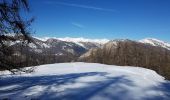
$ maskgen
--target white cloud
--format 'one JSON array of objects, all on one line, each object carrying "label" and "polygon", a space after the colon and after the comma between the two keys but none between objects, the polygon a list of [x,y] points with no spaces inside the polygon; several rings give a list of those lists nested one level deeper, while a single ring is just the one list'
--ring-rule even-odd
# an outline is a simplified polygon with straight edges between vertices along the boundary
[{"label": "white cloud", "polygon": [[71,3],[59,2],[46,2],[49,4],[55,4],[67,6],[74,7],[82,8],[95,10],[102,11],[112,12],[116,12],[116,10],[112,9],[104,8],[91,6],[85,5],[75,4]]},{"label": "white cloud", "polygon": [[71,24],[76,27],[80,28],[84,28],[85,27],[81,24],[74,22],[71,23]]}]

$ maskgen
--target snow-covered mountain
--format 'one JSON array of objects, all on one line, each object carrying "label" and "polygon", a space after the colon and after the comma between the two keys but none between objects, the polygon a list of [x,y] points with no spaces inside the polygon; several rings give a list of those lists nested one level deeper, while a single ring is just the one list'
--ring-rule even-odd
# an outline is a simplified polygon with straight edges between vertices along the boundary
[{"label": "snow-covered mountain", "polygon": [[[146,38],[138,41],[134,41],[137,42],[147,44],[154,46],[156,46],[168,49],[169,51],[170,49],[170,43],[162,41],[163,40],[159,40],[154,38]],[[116,46],[118,42],[122,41],[126,42],[127,41],[132,41],[134,40],[124,39],[115,39],[110,41],[105,43],[106,44],[114,44]]]},{"label": "snow-covered mountain", "polygon": [[5,100],[45,100],[169,100],[170,96],[170,82],[166,80],[161,76],[154,71],[149,69],[142,68],[129,66],[124,66],[124,67],[112,65],[108,65],[93,63],[82,63],[76,62],[78,63],[69,63],[51,64],[36,66],[34,72],[26,74],[12,75],[7,71],[0,71],[0,99]]},{"label": "snow-covered mountain", "polygon": [[36,38],[38,37],[35,38],[39,39],[43,41],[47,41],[48,39],[52,39],[51,38],[60,40],[69,42],[73,42],[77,43],[82,42],[91,42],[95,43],[104,44],[110,40],[106,39],[89,39],[81,37],[79,38],[75,38],[67,37],[63,38],[51,37],[50,37]]},{"label": "snow-covered mountain", "polygon": [[80,55],[81,54],[87,51],[92,48],[99,48],[107,42],[110,40],[104,39],[97,39],[91,40],[93,39],[77,38],[68,38],[70,37],[62,38],[57,38],[53,37],[51,38],[47,37],[43,38],[38,38],[35,37],[32,39],[36,42],[34,43],[39,45],[39,47],[53,50],[53,52],[58,51],[61,53],[62,52],[64,54],[62,51],[71,52],[73,54],[77,54],[78,51]]},{"label": "snow-covered mountain", "polygon": [[[106,39],[89,39],[81,37],[79,38],[75,38],[67,37],[63,38],[49,37],[37,38],[39,37],[32,37],[32,38],[34,41],[34,43],[30,43],[29,46],[32,48],[46,48],[55,47],[53,46],[57,44],[56,43],[64,42],[62,43],[67,44],[70,46],[73,44],[78,45],[76,46],[80,46],[85,49],[88,50],[92,48],[99,48],[103,46],[105,44],[109,42],[110,43],[114,43],[116,45],[117,42],[122,41],[128,41],[128,39],[116,39],[112,40]],[[143,44],[149,44],[153,46],[157,46],[165,48],[169,50],[170,50],[170,43],[165,42],[157,39],[151,38],[147,38],[143,39],[135,42],[145,43]],[[9,42],[8,44],[13,45],[17,43],[19,43],[19,41],[11,41],[13,42]],[[12,36],[14,37],[13,33],[8,36]],[[69,44],[70,42],[71,44],[71,45]]]},{"label": "snow-covered mountain", "polygon": [[79,38],[75,38],[67,37],[63,38],[49,37],[40,38],[34,37],[36,38],[43,41],[46,41],[50,39],[58,40],[67,42],[71,42],[83,47],[86,49],[90,49],[96,47],[101,47],[101,46],[109,41],[108,39],[89,39],[81,37]]},{"label": "snow-covered mountain", "polygon": [[[30,43],[29,46],[31,48],[33,48],[33,50],[38,51],[42,51],[41,53],[49,51],[50,53],[55,54],[65,54],[70,53],[74,55],[80,55],[88,51],[89,49],[94,48],[98,48],[102,47],[105,43],[109,41],[110,40],[104,39],[97,39],[91,40],[93,39],[77,38],[68,38],[70,37],[62,38],[48,37],[42,38],[32,37],[32,39],[34,42],[35,43]],[[40,50],[37,50],[38,49]]]},{"label": "snow-covered mountain", "polygon": [[[8,46],[13,49],[13,55],[20,54],[17,56],[24,56],[31,57],[28,59],[35,59],[30,61],[31,62],[38,64],[52,63],[63,62],[67,62],[74,61],[80,56],[89,50],[93,48],[100,48],[107,40],[104,39],[100,41],[101,40],[95,40],[80,38],[66,38],[62,39],[54,38],[44,38],[30,37],[32,41],[32,42],[27,45],[23,45],[22,42],[24,42],[19,39],[23,37],[21,37],[10,35],[7,36],[15,38],[16,41],[4,41],[4,43]],[[71,40],[72,39],[74,40]]]},{"label": "snow-covered mountain", "polygon": [[[43,38],[31,37],[33,42],[28,44],[29,49],[31,49],[31,51],[34,51],[38,53],[42,53],[47,52],[45,53],[49,52],[53,54],[62,54],[71,53],[77,55],[77,54],[79,55],[87,51],[92,48],[98,48],[100,47],[109,40],[103,39],[97,39],[91,40],[93,39],[77,38],[56,38],[52,37],[52,38],[47,37]],[[18,40],[16,41],[7,41],[6,43],[7,45],[15,47],[16,45],[20,45],[21,43],[22,42]]]},{"label": "snow-covered mountain", "polygon": [[147,38],[145,39],[139,40],[139,42],[144,43],[145,43],[149,44],[153,46],[157,46],[165,48],[169,50],[170,50],[170,43],[165,42],[157,39],[151,38]]},{"label": "snow-covered mountain", "polygon": [[[109,40],[107,39],[95,39],[77,38],[71,38],[69,37],[63,38],[47,37],[43,38],[31,37],[32,39],[32,43],[29,43],[28,46],[23,47],[21,43],[20,39],[17,39],[18,38],[23,38],[19,36],[9,35],[7,36],[16,37],[17,41],[9,41],[5,42],[7,45],[15,49],[14,54],[21,51],[21,47],[22,47],[24,48],[22,52],[23,52],[22,54],[30,53],[34,56],[35,54],[39,55],[43,55],[44,58],[46,58],[46,56],[51,57],[56,56],[52,59],[57,62],[59,62],[55,59],[59,59],[62,55],[64,57],[61,61],[60,59],[61,62],[66,62],[63,59],[69,58],[70,59],[66,61],[70,61],[77,59],[81,56],[81,58],[84,57],[88,57],[91,52],[95,52],[98,48],[103,48],[105,51],[114,52],[113,48],[117,49],[117,43],[124,42],[134,42],[132,41],[134,40],[122,39]],[[152,46],[156,46],[168,49],[169,51],[170,49],[170,44],[167,43],[160,40],[154,39],[144,39],[139,41],[133,41],[135,42],[141,43],[143,44],[147,44],[151,45],[150,49],[151,48],[153,48]],[[40,58],[42,58],[41,56]],[[36,59],[35,57],[34,59]],[[50,61],[52,60],[48,60]],[[50,63],[52,62],[48,62]],[[110,50],[112,51],[109,51]],[[59,58],[56,58],[57,57]]]},{"label": "snow-covered mountain", "polygon": [[81,37],[82,38],[74,38],[67,37],[63,38],[57,38],[60,40],[69,42],[73,42],[77,43],[86,42],[88,43],[89,42],[93,43],[104,44],[108,42],[110,40],[106,39],[89,39]]}]

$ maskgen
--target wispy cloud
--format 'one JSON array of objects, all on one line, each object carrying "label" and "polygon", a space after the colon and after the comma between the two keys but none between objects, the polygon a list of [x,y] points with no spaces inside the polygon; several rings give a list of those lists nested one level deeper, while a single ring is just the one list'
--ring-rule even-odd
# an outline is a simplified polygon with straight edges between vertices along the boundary
[{"label": "wispy cloud", "polygon": [[49,2],[51,1],[45,3],[51,4],[55,4],[67,6],[74,7],[82,8],[87,9],[89,9],[101,11],[112,12],[116,12],[116,10],[112,9],[110,9],[98,7],[91,6],[87,5],[83,5],[71,3],[59,2]]},{"label": "wispy cloud", "polygon": [[80,28],[84,28],[85,27],[81,24],[74,22],[71,23],[71,24],[76,27]]}]

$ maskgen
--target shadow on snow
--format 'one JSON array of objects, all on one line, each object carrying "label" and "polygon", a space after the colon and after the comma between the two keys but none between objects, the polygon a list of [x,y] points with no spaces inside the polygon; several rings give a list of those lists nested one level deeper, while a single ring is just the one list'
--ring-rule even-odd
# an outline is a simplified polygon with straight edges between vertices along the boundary
[{"label": "shadow on snow", "polygon": [[[36,98],[42,100],[42,99],[49,100],[82,100],[93,99],[97,100],[100,99],[94,96],[98,94],[101,99],[112,100],[134,100],[134,96],[138,94],[130,94],[130,92],[125,86],[135,87],[135,86],[132,80],[129,80],[126,76],[110,77],[106,76],[107,74],[108,73],[100,72],[88,72],[86,73],[78,73],[63,75],[40,76],[28,77],[22,77],[4,78],[0,79],[0,100],[1,99],[5,97],[10,97],[11,99],[16,96],[19,95],[24,96],[22,97],[26,99],[29,98]],[[102,81],[86,82],[80,82],[81,84],[85,84],[87,85],[83,87],[73,88],[67,88],[66,90],[60,91],[51,91],[51,87],[59,86],[67,84],[74,84],[78,82],[76,80],[80,78],[92,76],[97,76],[104,76],[106,79]],[[161,83],[160,86],[148,88],[151,90],[158,91],[163,91],[164,95],[163,97],[161,96],[143,97],[142,100],[169,100],[170,96],[170,83],[168,82],[166,83]],[[47,87],[36,96],[29,95],[27,96],[23,95],[24,91],[28,89],[35,86],[40,86]],[[17,85],[17,86],[13,88],[1,89],[2,88],[8,86],[13,86]]]}]

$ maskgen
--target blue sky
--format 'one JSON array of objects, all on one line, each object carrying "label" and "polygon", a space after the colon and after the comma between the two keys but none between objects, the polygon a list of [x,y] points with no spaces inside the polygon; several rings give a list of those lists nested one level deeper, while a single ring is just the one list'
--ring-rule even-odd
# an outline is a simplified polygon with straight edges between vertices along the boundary
[{"label": "blue sky", "polygon": [[102,38],[113,39],[126,38],[136,40],[145,38],[149,37],[156,38],[166,41],[170,42],[170,0],[29,0],[31,8],[31,15],[35,16],[36,19],[32,26],[35,31],[35,36],[42,37],[75,37],[96,38]]}]

